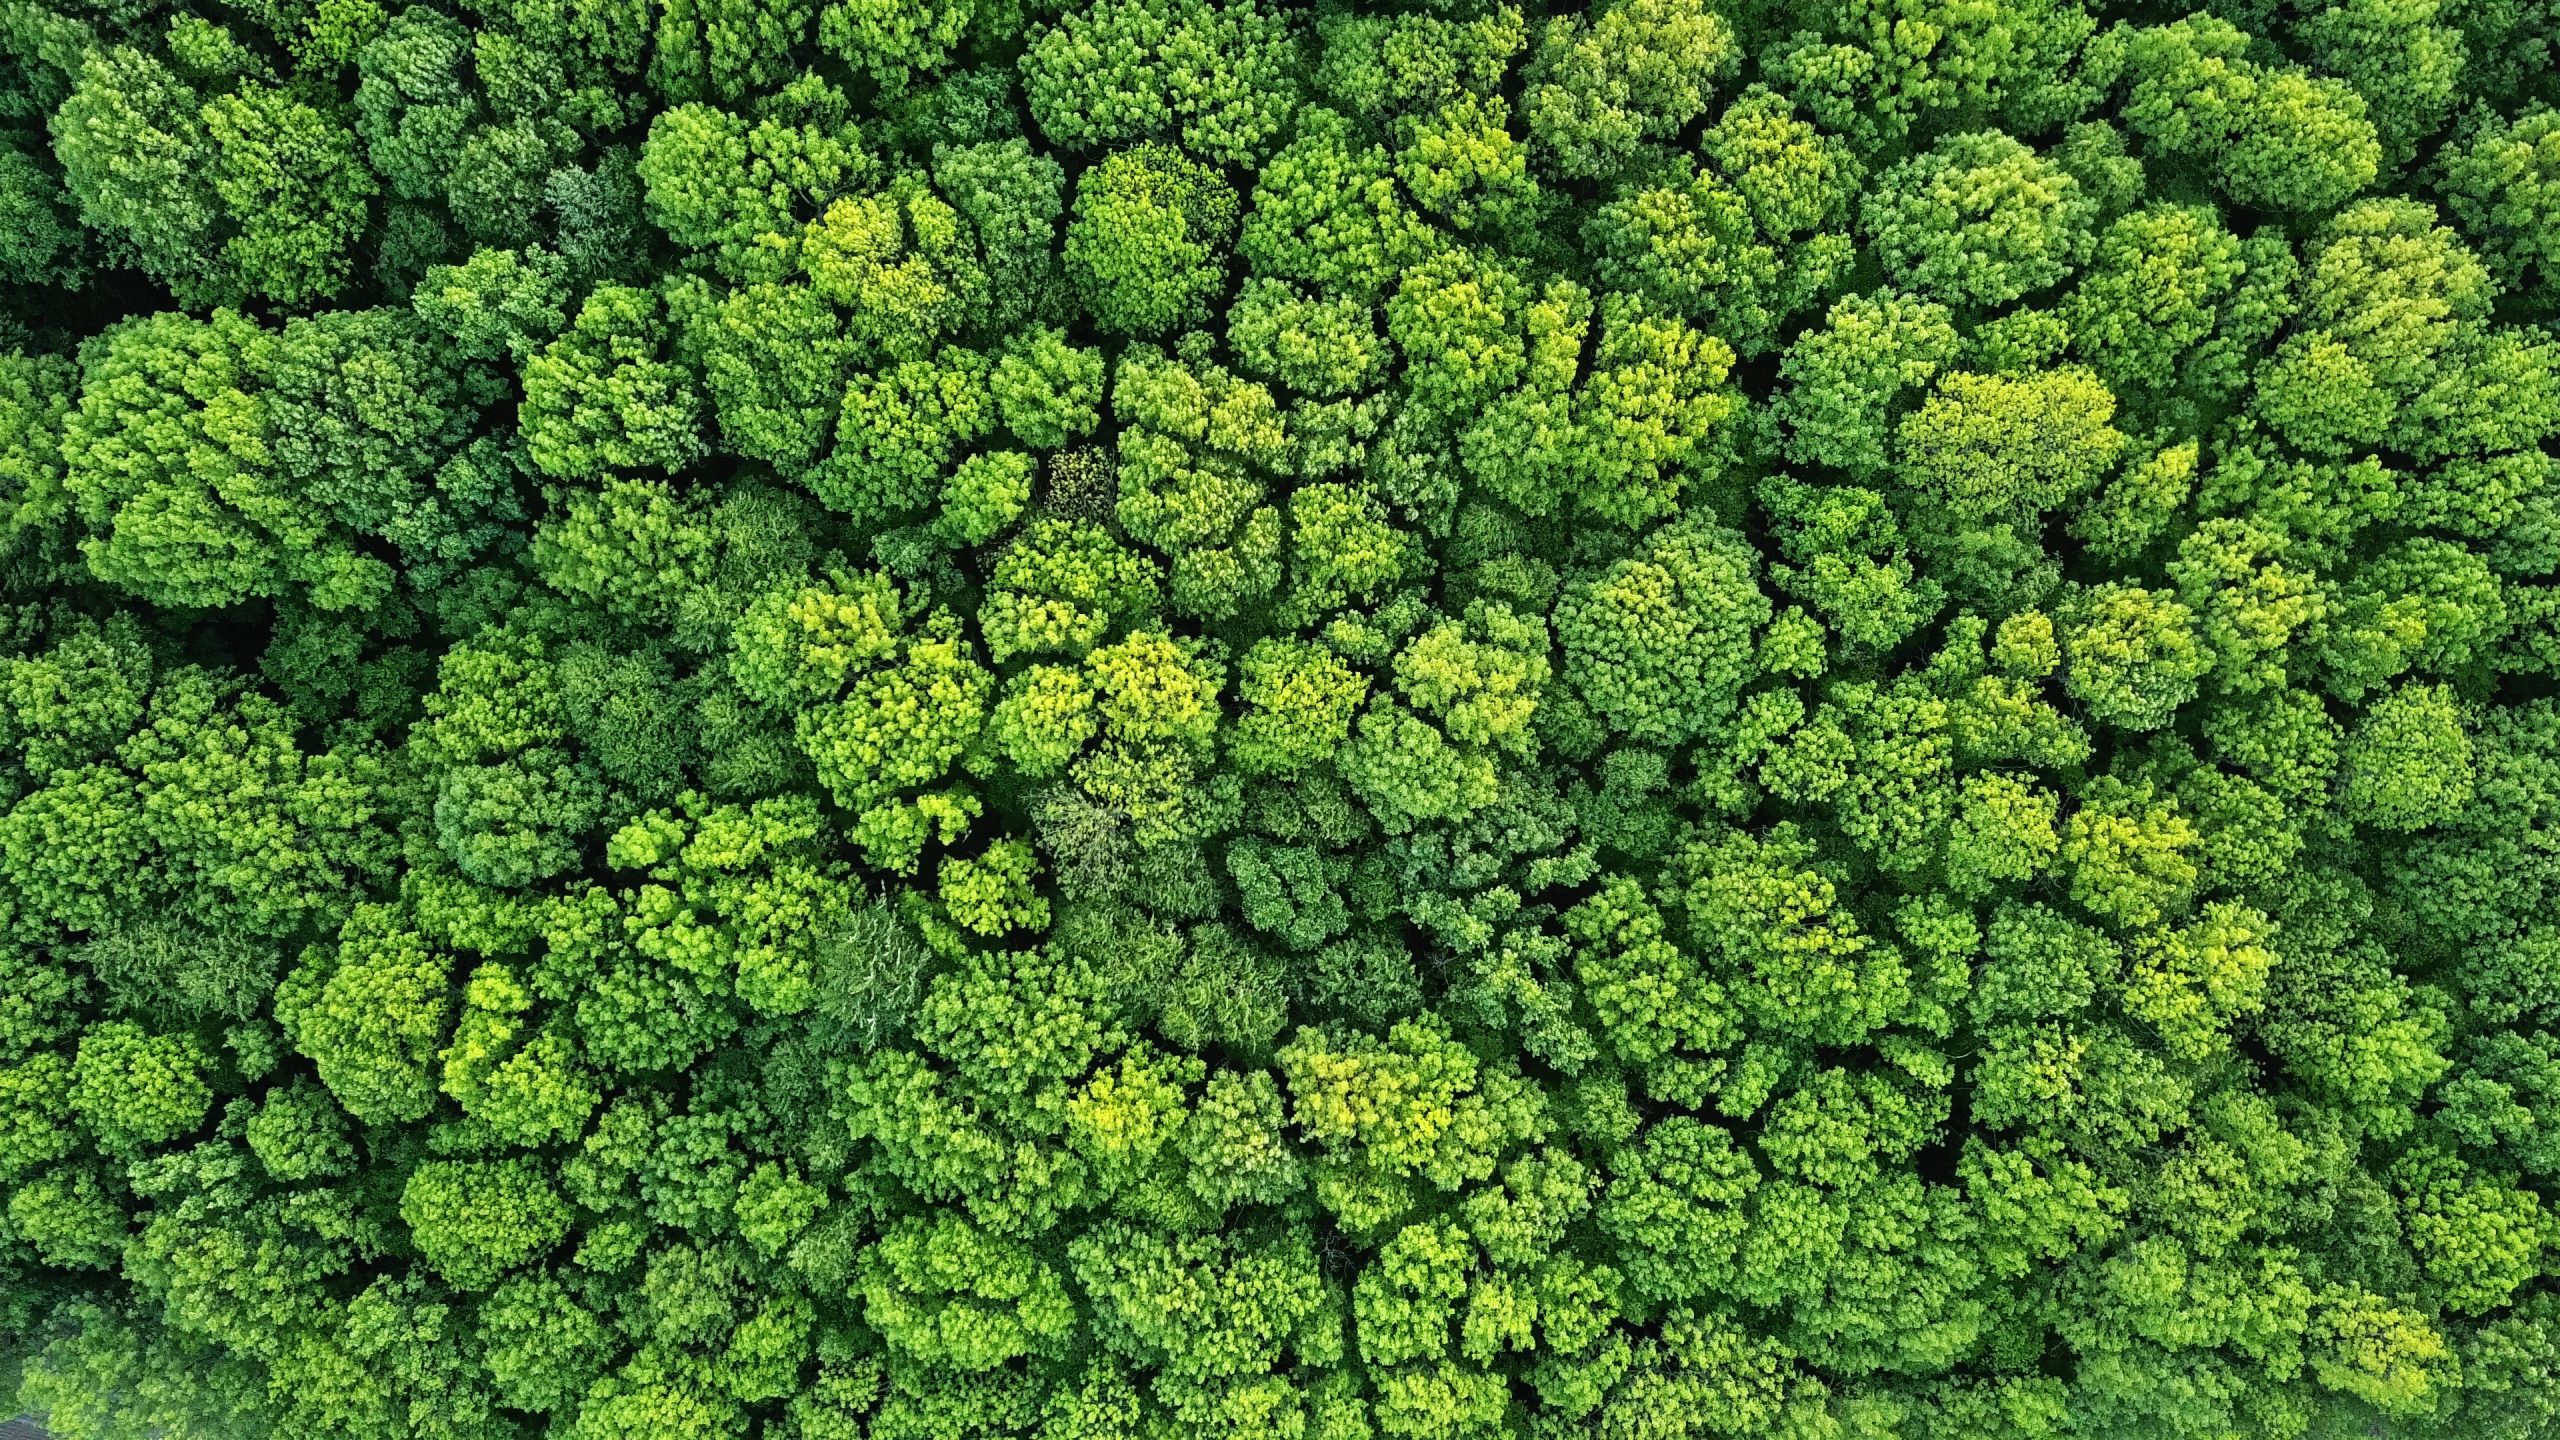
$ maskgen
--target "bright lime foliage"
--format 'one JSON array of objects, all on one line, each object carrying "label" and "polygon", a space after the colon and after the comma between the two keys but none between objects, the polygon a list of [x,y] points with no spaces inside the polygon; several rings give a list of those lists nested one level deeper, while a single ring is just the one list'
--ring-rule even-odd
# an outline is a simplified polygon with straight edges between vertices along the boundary
[{"label": "bright lime foliage", "polygon": [[2342,803],[2360,818],[2389,831],[2419,830],[2454,815],[2468,802],[2474,788],[2472,748],[2458,705],[2446,686],[2406,686],[2376,701],[2349,739],[2342,756]]},{"label": "bright lime foliage", "polygon": [[1081,179],[1063,253],[1067,269],[1088,312],[1107,330],[1144,337],[1207,319],[1210,302],[1223,289],[1225,257],[1235,228],[1237,200],[1216,172],[1164,144],[1147,144],[1113,153]]},{"label": "bright lime foliage", "polygon": [[2057,510],[2086,496],[2111,470],[2125,439],[2112,425],[2115,399],[2089,371],[2062,368],[2023,377],[1955,372],[1941,378],[1933,394],[1899,424],[1898,436],[1908,483],[1929,503],[1970,522]]},{"label": "bright lime foliage", "polygon": [[194,1128],[202,1119],[212,1096],[198,1074],[208,1059],[186,1036],[151,1036],[129,1023],[113,1022],[90,1029],[82,1038],[72,1073],[69,1099],[105,1151],[121,1154],[176,1138]]},{"label": "bright lime foliage", "polygon": [[2196,694],[2199,680],[2213,666],[2190,610],[2170,594],[2112,582],[2069,598],[2059,613],[2065,687],[2097,717],[2131,731],[2161,727]]},{"label": "bright lime foliage", "polygon": [[426,1162],[411,1173],[401,1197],[401,1213],[425,1259],[458,1288],[479,1289],[492,1285],[503,1273],[542,1256],[565,1237],[573,1214],[569,1205],[535,1165],[521,1158],[488,1162]]},{"label": "bright lime foliage", "polygon": [[2560,1429],[2560,23],[2551,0],[1805,0],[199,0],[0,0],[0,1343],[13,1407],[72,1440],[2544,1440]]}]

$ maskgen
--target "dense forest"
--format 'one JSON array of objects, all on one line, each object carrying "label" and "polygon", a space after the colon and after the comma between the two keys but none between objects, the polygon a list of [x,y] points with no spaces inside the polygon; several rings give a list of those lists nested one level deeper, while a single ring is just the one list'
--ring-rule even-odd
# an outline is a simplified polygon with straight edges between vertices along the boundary
[{"label": "dense forest", "polygon": [[2259,1440],[2560,1436],[2560,0],[1594,0],[227,0],[0,0],[0,1346],[20,1403],[65,1440]]}]

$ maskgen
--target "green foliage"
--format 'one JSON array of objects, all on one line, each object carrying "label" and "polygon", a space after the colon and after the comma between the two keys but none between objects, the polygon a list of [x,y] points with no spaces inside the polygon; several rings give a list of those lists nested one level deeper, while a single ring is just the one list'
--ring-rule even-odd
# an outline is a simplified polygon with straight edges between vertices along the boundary
[{"label": "green foliage", "polygon": [[86,225],[117,240],[149,274],[190,305],[236,304],[253,297],[293,305],[336,297],[348,282],[369,201],[379,187],[353,132],[337,114],[334,94],[326,111],[259,77],[264,66],[226,32],[209,25],[193,32],[181,21],[168,34],[176,64],[129,45],[90,50],[77,65],[77,82],[50,120],[65,185]]},{"label": "green foliage", "polygon": [[991,587],[978,618],[992,657],[1001,664],[1019,654],[1058,651],[1079,657],[1123,621],[1153,614],[1161,604],[1160,572],[1155,566],[1114,539],[1099,524],[1045,516],[1024,527],[997,562]]},{"label": "green foliage", "polygon": [[1281,527],[1260,472],[1277,466],[1287,444],[1284,423],[1268,390],[1194,358],[1198,347],[1174,357],[1141,345],[1126,352],[1115,373],[1111,401],[1121,424],[1116,518],[1131,537],[1171,556],[1169,599],[1178,611],[1214,618],[1231,615],[1244,604],[1278,587]]},{"label": "green foliage", "polygon": [[60,178],[32,150],[15,143],[0,143],[0,221],[5,221],[6,241],[0,241],[0,280],[15,284],[77,286],[85,277],[84,250],[86,242]]},{"label": "green foliage", "polygon": [[804,80],[792,84],[754,119],[695,101],[662,111],[651,122],[637,167],[648,217],[674,244],[705,255],[722,273],[736,280],[781,280],[791,269],[799,233],[829,199],[873,178],[875,162],[862,147],[858,129],[845,117],[841,98]]},{"label": "green foliage", "polygon": [[1560,175],[1582,179],[1605,175],[1630,159],[1644,142],[1666,140],[1706,110],[1715,83],[1735,69],[1741,53],[1728,18],[1694,0],[1624,0],[1595,9],[1590,16],[1557,16],[1544,25],[1525,69],[1524,116],[1536,153]]},{"label": "green foliage", "polygon": [[971,244],[960,212],[926,187],[918,176],[899,176],[883,194],[833,202],[801,233],[798,257],[815,296],[846,312],[845,334],[857,355],[883,354],[896,359],[917,359],[985,307],[988,278]]},{"label": "green foliage", "polygon": [[2341,750],[2341,803],[2349,813],[2382,829],[2397,831],[2418,830],[2457,814],[2473,794],[2472,745],[2455,699],[2444,686],[2410,685],[2395,690],[2374,703]]},{"label": "green foliage", "polygon": [[1879,176],[1861,211],[1860,221],[1894,282],[1951,305],[1993,307],[2053,286],[2090,257],[2096,206],[2071,174],[2001,131],[1958,134]]},{"label": "green foliage", "polygon": [[1784,383],[1772,407],[1776,418],[1787,427],[1786,456],[1797,463],[1835,468],[1861,480],[1881,473],[1890,462],[1893,425],[1905,397],[1931,380],[1957,356],[1958,338],[1946,307],[1899,292],[1889,291],[1847,298],[1833,305],[1820,327],[1806,330],[1789,348],[1780,367]]},{"label": "green foliage", "polygon": [[1006,429],[1033,449],[1055,450],[1092,433],[1098,424],[1106,362],[1098,350],[1071,345],[1059,330],[1044,328],[1023,334],[1001,357],[989,382]]},{"label": "green foliage", "polygon": [[1370,308],[1351,298],[1309,299],[1288,283],[1256,279],[1237,295],[1227,314],[1228,341],[1247,371],[1311,396],[1330,399],[1368,389],[1387,361]]},{"label": "green foliage", "polygon": [[2195,696],[2199,681],[2214,663],[2197,629],[2194,612],[2167,593],[2113,582],[2070,597],[2057,616],[2066,689],[2100,721],[2133,731],[2158,729]]},{"label": "green foliage", "polygon": [[206,323],[167,312],[118,326],[89,355],[79,409],[63,421],[63,481],[92,535],[82,543],[93,573],[175,606],[221,606],[298,589],[323,610],[369,609],[394,583],[391,568],[356,546],[358,533],[382,534],[405,520],[401,508],[432,506],[425,473],[456,440],[453,416],[436,404],[445,383],[390,311],[305,321],[278,337],[225,310]]},{"label": "green foliage", "polygon": [[[928,7],[888,0],[868,0],[828,11],[821,20],[818,38],[822,47],[850,65],[866,69],[885,90],[898,88],[915,72],[942,69],[973,19],[974,6]],[[745,56],[771,63],[788,54],[797,35],[795,30],[740,46]],[[805,14],[797,23],[805,27]]]},{"label": "green foliage", "polygon": [[1252,0],[1107,0],[1069,11],[1033,36],[1020,67],[1033,121],[1059,145],[1077,150],[1152,137],[1179,138],[1184,148],[1222,164],[1250,163],[1266,157],[1292,117],[1298,93],[1296,46],[1289,19]]},{"label": "green foliage", "polygon": [[535,1163],[521,1158],[495,1161],[430,1161],[411,1172],[400,1197],[400,1215],[425,1261],[455,1286],[466,1289],[489,1288],[505,1273],[547,1253],[567,1235],[573,1211]]},{"label": "green foliage", "polygon": [[2446,159],[2446,198],[2469,234],[2511,285],[2532,277],[2549,278],[2560,253],[2560,162],[2552,158],[2560,149],[2560,111],[2538,106],[2512,118],[2487,115],[2475,122]]},{"label": "green foliage", "polygon": [[2111,424],[2116,398],[2088,371],[2064,368],[2022,377],[1954,372],[1942,376],[1930,397],[1903,419],[1896,432],[1908,484],[1920,492],[1922,503],[1971,523],[2056,510],[2085,497],[2111,471],[2125,439]]},{"label": "green foliage", "polygon": [[[1760,90],[1731,106],[1703,143],[1718,165],[1670,182],[1628,187],[1590,219],[1585,233],[1605,283],[1637,293],[1661,308],[1694,317],[1747,356],[1771,347],[1780,323],[1829,287],[1849,258],[1843,222],[1856,163],[1839,143],[1789,115],[1782,99]],[[1821,231],[1794,244],[1801,231]]]},{"label": "green foliage", "polygon": [[1237,245],[1258,276],[1306,283],[1372,303],[1382,298],[1400,271],[1434,249],[1431,227],[1398,194],[1392,157],[1383,145],[1362,143],[1342,116],[1330,110],[1310,109],[1302,116],[1299,136],[1261,166]]},{"label": "green foliage", "polygon": [[2178,382],[2178,359],[2213,330],[2218,305],[2245,272],[2241,246],[2206,206],[2153,206],[2116,219],[2100,235],[2091,264],[2062,307],[2075,351],[2113,380],[2164,389]]},{"label": "green foliage", "polygon": [[609,285],[590,294],[563,335],[524,363],[521,419],[528,456],[544,472],[562,479],[589,480],[613,470],[674,470],[702,454],[700,394],[692,377],[663,357],[670,339],[660,300],[648,291]]},{"label": "green foliage", "polygon": [[71,1075],[70,1103],[105,1151],[126,1154],[145,1146],[168,1142],[192,1129],[203,1119],[213,1097],[199,1074],[210,1061],[190,1036],[150,1035],[131,1023],[101,1024],[83,1033]]},{"label": "green foliage", "polygon": [[1257,643],[1241,662],[1238,695],[1247,708],[1236,726],[1232,749],[1237,764],[1252,773],[1287,773],[1329,761],[1349,735],[1355,713],[1368,690],[1368,679],[1316,644],[1267,638]]},{"label": "green foliage", "polygon": [[290,995],[294,1005],[278,1015],[296,1046],[312,1060],[338,1104],[359,1120],[420,1118],[434,1106],[429,1062],[445,1027],[449,1002],[446,968],[418,933],[399,927],[398,917],[375,906],[352,914],[337,944],[310,954],[279,996]]},{"label": "green foliage", "polygon": [[1157,143],[1115,151],[1081,177],[1063,252],[1067,272],[1096,323],[1115,332],[1146,337],[1207,319],[1210,303],[1223,286],[1225,257],[1236,225],[1236,197],[1216,172],[1169,146]]},{"label": "green foliage", "polygon": [[1566,656],[1564,679],[1611,728],[1643,743],[1677,745],[1709,732],[1728,719],[1743,684],[1750,678],[1753,632],[1767,621],[1771,609],[1757,586],[1755,557],[1734,535],[1708,526],[1662,531],[1639,556],[1617,561],[1604,572],[1568,588],[1555,613],[1558,638]]},{"label": "green foliage", "polygon": [[2341,79],[2310,76],[2291,66],[2268,66],[2249,57],[2250,36],[2226,20],[2198,13],[2168,24],[2121,32],[2121,65],[2128,87],[2123,112],[2127,126],[2165,156],[2204,168],[2227,196],[2238,204],[2308,212],[2333,209],[2376,179],[2384,154],[2364,96]]},{"label": "green foliage", "polygon": [[1585,7],[1247,0],[473,0],[459,8],[338,0],[0,2],[0,1329],[21,1408],[69,1440],[1513,1440],[2541,1437],[2560,1423],[2560,859],[2560,338],[2560,24],[2542,0],[2231,0],[2190,16],[2108,0],[1601,0]]}]

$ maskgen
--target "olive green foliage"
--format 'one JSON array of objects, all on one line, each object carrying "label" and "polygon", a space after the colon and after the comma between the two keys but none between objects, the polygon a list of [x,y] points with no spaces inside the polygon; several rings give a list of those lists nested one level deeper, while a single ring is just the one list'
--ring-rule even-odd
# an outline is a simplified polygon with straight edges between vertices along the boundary
[{"label": "olive green foliage", "polygon": [[0,0],[0,1342],[12,1403],[73,1440],[2540,1440],[2560,1433],[2560,25],[2551,0],[1806,0]]}]

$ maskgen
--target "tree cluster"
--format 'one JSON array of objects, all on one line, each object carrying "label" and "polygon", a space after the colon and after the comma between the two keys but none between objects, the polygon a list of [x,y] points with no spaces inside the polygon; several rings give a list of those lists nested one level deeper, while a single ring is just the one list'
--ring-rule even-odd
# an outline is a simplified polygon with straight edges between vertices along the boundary
[{"label": "tree cluster", "polygon": [[427,0],[0,0],[0,1348],[61,1440],[2532,1440],[2560,1424],[2560,11],[2544,0],[2213,0],[2197,11],[2082,0]]}]

